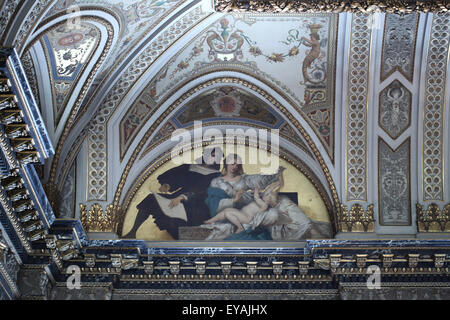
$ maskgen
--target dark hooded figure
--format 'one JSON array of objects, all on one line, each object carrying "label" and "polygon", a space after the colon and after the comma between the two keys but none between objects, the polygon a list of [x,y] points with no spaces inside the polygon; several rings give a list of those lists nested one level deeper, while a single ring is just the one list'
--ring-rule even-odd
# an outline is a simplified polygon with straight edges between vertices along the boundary
[{"label": "dark hooded figure", "polygon": [[[195,164],[183,164],[169,170],[158,176],[158,181],[161,186],[158,194],[150,194],[141,202],[137,206],[138,212],[133,226],[130,232],[122,237],[125,238],[135,239],[138,228],[152,215],[156,224],[160,230],[166,230],[174,239],[178,239],[178,228],[184,226],[197,226],[202,224],[205,220],[209,218],[209,210],[205,202],[207,195],[207,190],[210,184],[211,180],[221,175],[220,168],[220,164],[223,154],[220,148],[205,149],[202,158],[197,160]],[[186,214],[179,215],[180,210]]]}]

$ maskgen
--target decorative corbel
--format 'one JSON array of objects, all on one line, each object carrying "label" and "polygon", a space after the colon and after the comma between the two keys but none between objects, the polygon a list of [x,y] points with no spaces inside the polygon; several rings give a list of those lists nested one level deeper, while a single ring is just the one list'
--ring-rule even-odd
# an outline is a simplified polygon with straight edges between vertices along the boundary
[{"label": "decorative corbel", "polygon": [[283,270],[283,261],[272,261],[273,274],[274,273],[276,275],[281,275]]},{"label": "decorative corbel", "polygon": [[420,254],[408,254],[408,265],[410,268],[414,268],[417,267],[419,260]]},{"label": "decorative corbel", "polygon": [[357,254],[356,257],[356,263],[359,268],[364,268],[366,266],[367,256],[369,255],[365,254]]},{"label": "decorative corbel", "polygon": [[246,262],[247,268],[247,273],[251,275],[253,275],[257,273],[257,268],[258,262],[254,261],[248,261]]},{"label": "decorative corbel", "polygon": [[333,273],[336,272],[338,267],[339,267],[342,254],[330,254],[330,268]]},{"label": "decorative corbel", "polygon": [[383,254],[382,257],[383,263],[383,267],[386,268],[390,268],[392,264],[393,260],[394,254]]},{"label": "decorative corbel", "polygon": [[169,268],[170,272],[174,275],[178,275],[180,271],[180,262],[178,261],[169,261]]},{"label": "decorative corbel", "polygon": [[434,264],[436,268],[441,268],[443,267],[445,262],[446,254],[434,254]]},{"label": "decorative corbel", "polygon": [[144,272],[148,275],[149,275],[153,274],[154,268],[154,262],[152,261],[145,261],[143,262],[144,268]]},{"label": "decorative corbel", "polygon": [[206,271],[206,262],[204,261],[197,261],[195,262],[196,268],[196,273],[200,275],[204,275]]},{"label": "decorative corbel", "polygon": [[222,261],[220,262],[221,266],[221,269],[223,274],[225,275],[229,275],[231,272],[231,270],[232,262],[228,261]]},{"label": "decorative corbel", "polygon": [[298,261],[298,265],[299,273],[302,274],[307,274],[309,265],[309,261]]}]

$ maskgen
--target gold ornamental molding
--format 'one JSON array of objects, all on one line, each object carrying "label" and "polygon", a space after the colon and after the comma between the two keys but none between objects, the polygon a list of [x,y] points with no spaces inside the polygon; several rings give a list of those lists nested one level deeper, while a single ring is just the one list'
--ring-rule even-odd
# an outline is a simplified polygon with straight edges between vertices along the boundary
[{"label": "gold ornamental molding", "polygon": [[450,203],[444,206],[444,207],[441,211],[440,207],[436,204],[432,203],[425,209],[423,205],[416,203],[417,225],[419,232],[450,232]]},{"label": "gold ornamental molding", "polygon": [[374,216],[374,205],[370,203],[366,211],[360,203],[356,203],[349,210],[346,205],[342,204],[338,207],[338,226],[340,232],[374,232],[375,221]]},{"label": "gold ornamental molding", "polygon": [[95,204],[88,210],[86,205],[80,203],[80,210],[81,222],[85,231],[88,232],[117,232],[117,228],[120,220],[121,220],[121,208],[110,205],[108,205],[105,211],[100,204]]},{"label": "gold ornamental molding", "polygon": [[338,13],[343,12],[358,12],[363,13],[382,12],[395,13],[428,12],[434,12],[441,11],[445,12],[450,10],[450,3],[445,0],[440,0],[436,1],[432,0],[368,0],[363,1],[343,0],[249,0],[215,0],[215,10],[221,12],[249,12],[282,13],[322,12]]}]

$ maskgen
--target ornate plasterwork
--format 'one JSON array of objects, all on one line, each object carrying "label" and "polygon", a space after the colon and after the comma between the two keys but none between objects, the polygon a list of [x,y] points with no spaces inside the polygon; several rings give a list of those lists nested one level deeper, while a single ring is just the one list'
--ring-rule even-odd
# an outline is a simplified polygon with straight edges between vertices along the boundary
[{"label": "ornate plasterwork", "polygon": [[397,80],[395,80],[379,93],[379,125],[391,138],[395,140],[410,126],[411,120],[411,109],[412,93]]},{"label": "ornate plasterwork", "polygon": [[79,150],[83,143],[87,140],[86,136],[87,130],[87,128],[84,128],[80,133],[77,138],[72,144],[72,148],[71,149],[73,152],[65,158],[58,175],[55,181],[59,181],[58,189],[60,190],[62,189],[62,185],[63,179],[68,173],[72,164],[72,163],[78,154]]},{"label": "ornate plasterwork", "polygon": [[419,17],[419,14],[415,13],[406,15],[388,14],[386,15],[384,32],[383,47],[380,73],[381,81],[383,81],[390,75],[396,71],[398,71],[407,79],[412,83],[414,70],[415,50],[416,37]]},{"label": "ornate plasterwork", "polygon": [[[319,150],[307,132],[286,108],[285,108],[276,100],[266,92],[260,88],[244,80],[237,78],[217,78],[219,79],[210,80],[203,83],[187,92],[167,108],[153,124],[148,130],[139,142],[128,161],[122,173],[114,198],[113,206],[118,207],[127,178],[131,170],[139,155],[147,144],[150,138],[155,132],[159,125],[163,123],[169,115],[187,99],[198,91],[203,90],[216,83],[216,82],[223,83],[237,84],[241,86],[245,87],[261,96],[287,117],[288,121],[297,129],[311,150],[322,170],[328,185],[334,207],[338,207],[339,201],[337,191],[329,170]],[[335,220],[331,221],[334,225]]]},{"label": "ornate plasterwork", "polygon": [[352,21],[350,47],[348,69],[348,86],[347,95],[348,99],[346,131],[346,197],[347,201],[354,201],[356,200],[367,201],[367,128],[368,123],[367,114],[367,109],[369,85],[369,67],[371,34],[372,30],[369,27],[369,15],[359,14],[352,14]]},{"label": "ornate plasterwork", "polygon": [[0,3],[1,14],[0,17],[0,30],[2,30],[1,40],[2,42],[4,41],[4,37],[6,37],[6,30],[11,18],[14,14],[20,2],[20,0],[9,0],[11,1],[6,1],[6,3],[4,3],[4,7],[3,8],[3,3]]},{"label": "ornate plasterwork", "polygon": [[[183,128],[188,126],[192,126],[194,121],[202,121],[203,126],[210,121],[218,122],[223,121],[227,122],[240,121],[245,121],[250,123],[262,125],[271,128],[276,129],[280,128],[284,121],[279,117],[278,113],[258,98],[236,87],[230,86],[225,86],[211,89],[190,101],[180,108],[177,112],[170,120],[174,125],[175,128]],[[148,118],[153,114],[153,109],[157,109],[157,105],[152,105],[148,97],[145,93],[128,111],[121,121],[120,126],[120,151],[122,160],[139,129]],[[170,134],[165,126],[162,130]]]},{"label": "ornate plasterwork", "polygon": [[304,12],[332,12],[336,13],[345,12],[362,13],[381,12],[404,13],[418,11],[427,12],[431,11],[450,10],[450,5],[444,0],[439,1],[425,0],[386,0],[382,1],[378,0],[357,1],[352,1],[330,0],[326,1],[320,0],[283,0],[269,1],[247,0],[214,0],[216,10],[225,12],[236,11],[268,12],[275,13],[295,12],[299,13]]},{"label": "ornate plasterwork", "polygon": [[[223,86],[208,90],[202,93],[197,97],[183,105],[153,136],[140,157],[141,159],[151,150],[155,148],[161,143],[170,138],[173,131],[180,128],[191,129],[194,121],[202,120],[202,126],[231,125],[240,125],[261,128],[266,128],[279,129],[280,136],[292,142],[312,158],[314,158],[306,144],[292,126],[284,121],[276,111],[258,98],[251,94],[228,84],[224,84]],[[217,113],[221,99],[228,98],[238,100],[241,105],[237,116],[230,115],[237,109],[233,109],[228,116],[223,117]],[[130,121],[137,119],[132,112],[133,108],[123,120],[130,118]],[[123,126],[127,123],[121,123],[121,132]],[[215,83],[221,83],[218,79]]]},{"label": "ornate plasterwork", "polygon": [[[144,93],[155,103],[167,98],[180,87],[197,77],[219,71],[234,71],[246,74],[265,83],[269,86],[277,88],[306,120],[320,139],[332,162],[334,161],[334,92],[337,25],[338,16],[329,14],[281,15],[248,14],[242,15],[233,14],[222,16],[209,26],[174,56],[168,62],[151,81]],[[273,37],[276,41],[266,41]]]},{"label": "ornate plasterwork", "polygon": [[391,226],[398,225],[410,225],[411,221],[410,162],[410,137],[397,148],[394,150],[387,145],[380,137],[378,143],[378,192],[379,224]]},{"label": "ornate plasterwork", "polygon": [[35,2],[37,3],[33,7],[31,11],[28,15],[25,21],[22,25],[19,31],[13,44],[19,49],[16,50],[20,53],[25,45],[26,39],[30,34],[30,33],[46,10],[52,3],[55,0],[40,0]]},{"label": "ornate plasterwork", "polygon": [[129,89],[144,72],[152,65],[156,58],[188,30],[201,20],[207,16],[207,13],[203,12],[201,7],[197,7],[184,15],[177,24],[171,26],[144,49],[140,56],[131,64],[120,79],[111,90],[107,97],[103,102],[96,115],[88,126],[89,130],[88,141],[88,171],[87,200],[106,200],[107,182],[107,164],[106,127],[108,119],[127,93]]},{"label": "ornate plasterwork", "polygon": [[76,101],[74,102],[69,115],[65,121],[64,129],[59,139],[52,165],[50,173],[50,177],[49,182],[54,183],[55,179],[56,171],[62,147],[69,132],[73,124],[76,115],[78,111],[81,107],[81,104],[87,93],[89,88],[104,60],[108,54],[110,49],[112,45],[113,37],[113,27],[102,19],[98,19],[97,17],[89,16],[85,16],[84,19],[98,22],[102,24],[106,27],[107,31],[107,40],[105,45],[100,56],[95,64],[90,71],[88,76],[85,80],[82,88],[78,93]]},{"label": "ornate plasterwork", "polygon": [[444,147],[443,142],[443,128],[445,101],[445,88],[447,77],[447,66],[449,50],[450,35],[450,13],[435,13],[433,17],[428,47],[425,77],[425,90],[423,110],[423,161],[422,165],[423,169],[423,201],[443,200],[444,193],[443,176],[444,165],[443,154]]},{"label": "ornate plasterwork", "polygon": [[362,205],[356,202],[349,210],[346,205],[342,204],[338,207],[338,224],[340,232],[374,232],[375,221],[374,216],[374,205],[370,204],[365,210]]},{"label": "ornate plasterwork", "polygon": [[53,103],[54,125],[56,129],[70,97],[74,87],[78,82],[79,78],[83,74],[93,55],[96,51],[99,45],[101,37],[101,31],[89,22],[81,22],[76,30],[64,23],[50,30],[42,36],[41,41],[42,46],[46,55],[50,77]]}]

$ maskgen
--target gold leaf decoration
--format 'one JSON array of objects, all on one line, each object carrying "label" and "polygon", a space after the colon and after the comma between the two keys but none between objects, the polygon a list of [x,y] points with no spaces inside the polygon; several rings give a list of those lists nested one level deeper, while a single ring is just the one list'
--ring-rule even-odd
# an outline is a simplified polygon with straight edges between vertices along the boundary
[{"label": "gold leaf decoration", "polygon": [[373,206],[375,205],[371,204],[367,207],[366,211],[361,204],[356,203],[348,210],[347,206],[341,203],[338,210],[339,228],[339,232],[374,232],[374,225],[375,223]]},{"label": "gold leaf decoration", "polygon": [[80,211],[81,221],[84,228],[86,232],[112,232],[117,233],[117,229],[121,215],[121,208],[108,205],[105,211],[100,204],[93,204],[88,212],[86,205],[80,203]]},{"label": "gold leaf decoration", "polygon": [[421,232],[450,232],[450,203],[444,206],[442,210],[440,208],[436,203],[431,203],[426,210],[421,204],[416,204],[417,223],[418,231]]}]

